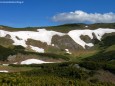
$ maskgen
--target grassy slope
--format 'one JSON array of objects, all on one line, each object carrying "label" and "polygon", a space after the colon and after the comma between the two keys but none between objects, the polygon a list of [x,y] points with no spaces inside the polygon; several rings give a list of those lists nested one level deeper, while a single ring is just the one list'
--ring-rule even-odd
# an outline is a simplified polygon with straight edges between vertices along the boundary
[{"label": "grassy slope", "polygon": [[[57,59],[67,60],[68,61],[69,60],[69,56],[67,55],[62,55],[50,53],[39,53],[27,51],[23,51],[26,49],[24,47],[20,46],[15,46],[8,48],[6,48],[2,46],[0,46],[0,60],[5,61],[7,61],[8,56],[11,55],[16,55],[20,53],[19,59],[20,58],[24,58],[24,56],[27,56],[27,54],[29,58],[29,55],[32,55],[34,56],[32,57],[36,56],[36,58],[41,59],[55,59],[59,60]],[[21,57],[21,56],[22,56],[22,57]]]},{"label": "grassy slope", "polygon": [[87,24],[77,23],[79,24],[67,24],[55,26],[51,26],[37,27],[31,27],[19,28],[15,28],[7,26],[0,25],[0,29],[4,30],[13,31],[20,31],[20,30],[24,31],[28,31],[28,30],[32,31],[36,31],[36,29],[43,28],[47,28],[45,29],[51,30],[63,32],[67,32],[74,29],[82,29],[80,28],[85,29],[87,29],[85,26],[88,25],[89,26],[88,29],[94,29],[101,28],[115,28],[115,23],[103,23],[89,24],[90,25]]},{"label": "grassy slope", "polygon": [[[114,76],[115,72],[115,39],[114,41],[115,36],[113,34],[112,36],[108,36],[103,38],[102,41],[96,44],[96,48],[93,49],[99,49],[98,53],[97,51],[93,52],[89,51],[82,51],[78,53],[77,57],[76,56],[76,55],[72,56],[68,54],[66,59],[68,59],[68,56],[71,61],[76,61],[73,63],[69,63],[69,62],[65,64],[66,63],[58,64],[52,64],[34,65],[24,66],[20,67],[20,65],[15,67],[9,66],[8,69],[12,68],[13,70],[17,70],[15,69],[19,68],[19,71],[16,73],[0,74],[0,83],[3,83],[0,85],[17,85],[15,86],[21,85],[25,86],[29,85],[33,85],[33,84],[38,86],[42,85],[46,86],[47,85],[54,86],[52,85],[67,86],[67,85],[72,86],[78,85],[85,86],[107,86],[113,86],[115,85],[107,82],[112,82],[115,80]],[[43,57],[47,57],[60,58],[58,57],[63,58],[63,55],[51,54],[38,54],[36,55],[40,55]],[[8,48],[1,47],[0,49],[1,49],[3,55],[5,55],[7,54],[3,54],[5,51],[10,51],[14,50],[19,52],[20,50],[20,48],[11,48],[11,50]],[[112,24],[103,24],[104,25],[97,24],[99,25],[94,24],[89,27],[94,27],[94,25],[96,29],[97,25],[99,27],[109,27],[111,26],[107,26]],[[80,65],[82,67],[87,69],[85,70],[81,68],[77,68],[77,66],[75,66],[76,63]],[[29,53],[33,54],[37,54],[36,53],[30,52],[23,52],[23,54],[27,54]],[[110,80],[105,79],[108,77],[113,79],[112,80],[108,79]],[[114,24],[113,23],[111,27],[111,28],[114,28]],[[64,27],[63,32],[67,31],[66,30]],[[21,71],[25,71],[27,72],[21,72],[19,73],[20,69]],[[1,66],[1,68],[5,69],[5,67]],[[82,58],[78,59],[76,58],[81,57]],[[52,30],[55,27],[51,28]],[[32,71],[28,71],[29,69]],[[57,30],[57,29],[58,28],[54,29]],[[112,75],[113,77],[113,78],[111,77]],[[50,30],[50,27],[48,27],[49,28]],[[109,73],[107,72],[110,71]],[[61,27],[63,27],[62,25]],[[88,68],[88,72],[87,70]],[[21,50],[22,52],[22,49]],[[9,52],[8,53],[9,55]],[[79,62],[76,62],[77,61]],[[6,68],[7,70],[7,67]]]},{"label": "grassy slope", "polygon": [[[0,74],[0,81],[1,85],[6,85],[4,86],[13,85],[19,86],[17,85],[25,86],[32,85],[39,86],[43,85],[42,86],[50,85],[49,86],[77,86],[75,85],[86,86],[114,86],[114,82],[113,84],[109,82],[103,81],[101,79],[97,79],[97,78],[93,76],[95,75],[100,74],[96,72],[98,71],[87,70],[82,68],[77,68],[76,63],[71,63],[71,62],[69,63],[60,63],[56,64],[58,63],[49,64],[33,65],[12,65],[8,66],[16,69],[17,68],[22,68],[20,69],[26,68],[27,70],[27,66],[29,70],[29,68],[33,68],[33,70],[22,72],[10,73],[6,74],[4,73]],[[100,77],[102,76],[101,74]]]},{"label": "grassy slope", "polygon": [[[97,48],[101,45],[104,46],[106,45],[103,45],[103,42],[98,43],[100,44],[96,44],[94,48],[90,50],[81,50],[73,52],[73,55],[67,55],[70,56],[70,60],[73,61],[80,59],[78,60],[80,60],[93,55],[97,53],[98,51],[99,53],[100,48]],[[45,27],[46,29],[58,31],[63,32],[67,32],[73,29],[80,29],[78,28],[86,29],[86,24],[64,24],[66,25],[55,26]],[[41,45],[37,47],[39,47],[43,46],[45,49],[47,53],[52,53],[52,52],[56,54],[63,54],[61,55],[65,54],[66,56],[65,50],[59,51],[61,50],[55,47],[49,46],[47,46],[47,45],[40,42],[36,42],[35,40],[31,40],[27,41],[27,44],[33,44],[34,46],[39,45]],[[101,24],[94,24],[88,25],[89,27],[87,28],[92,29],[93,27],[93,29],[101,27],[106,28],[115,28],[115,23],[104,24],[100,23]],[[35,27],[19,28],[14,28],[5,26],[1,26],[0,29],[11,30],[11,31],[22,30],[32,30],[34,31],[38,28],[42,28],[40,27]],[[5,38],[0,38],[0,45],[1,45],[7,48],[12,47],[13,47],[12,44],[13,43],[11,39],[10,41],[8,38],[3,39]],[[106,38],[105,42],[106,44],[110,44],[112,40],[113,42],[114,40],[114,36],[108,36],[110,37]],[[108,50],[115,49],[112,47],[107,47],[109,48],[105,50],[107,51]]]}]

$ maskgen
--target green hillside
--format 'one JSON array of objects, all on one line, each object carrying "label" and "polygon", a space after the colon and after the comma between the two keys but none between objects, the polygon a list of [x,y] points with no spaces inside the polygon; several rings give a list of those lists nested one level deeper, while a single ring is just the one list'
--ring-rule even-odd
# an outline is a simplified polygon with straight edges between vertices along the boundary
[{"label": "green hillside", "polygon": [[[42,42],[31,39],[27,39],[26,44],[46,49],[45,50],[45,53],[39,53],[32,50],[29,46],[26,48],[20,45],[18,46],[13,45],[13,42],[8,35],[5,37],[0,37],[0,70],[6,70],[10,72],[6,73],[0,73],[0,86],[115,86],[115,37],[115,33],[110,33],[112,34],[106,34],[103,36],[101,41],[97,40],[98,39],[93,39],[90,41],[90,37],[84,36],[80,37],[86,42],[90,42],[94,43],[95,45],[91,48],[87,46],[86,49],[85,49],[78,44],[75,43],[69,36],[65,36],[61,37],[56,35],[52,39],[52,44],[55,44],[56,46],[47,45],[46,43],[42,43]],[[0,28],[1,30],[12,31],[35,31],[39,28],[45,28],[49,30],[52,30],[61,32],[66,33],[74,29],[88,29],[107,28],[111,28],[115,29],[115,23],[98,23],[96,24],[68,24],[56,26],[40,27],[34,27],[18,28],[14,28],[6,26],[1,25]],[[40,64],[22,65],[19,63],[27,59],[32,59],[32,58],[41,60],[46,61],[51,61],[55,63]],[[65,49],[68,49],[73,53],[71,54],[66,53]],[[2,64],[10,64],[6,66]],[[17,64],[13,63],[17,62]],[[84,27],[87,26],[89,27]]]}]

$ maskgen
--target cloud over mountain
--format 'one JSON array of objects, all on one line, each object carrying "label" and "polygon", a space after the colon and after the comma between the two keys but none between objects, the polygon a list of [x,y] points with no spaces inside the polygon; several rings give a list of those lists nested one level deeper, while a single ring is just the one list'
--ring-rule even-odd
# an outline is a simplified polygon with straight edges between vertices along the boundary
[{"label": "cloud over mountain", "polygon": [[52,21],[63,23],[111,23],[115,22],[115,13],[110,12],[108,13],[100,14],[102,13],[89,13],[79,10],[78,11],[65,13],[60,13],[56,15],[54,15],[52,19],[54,20]]}]

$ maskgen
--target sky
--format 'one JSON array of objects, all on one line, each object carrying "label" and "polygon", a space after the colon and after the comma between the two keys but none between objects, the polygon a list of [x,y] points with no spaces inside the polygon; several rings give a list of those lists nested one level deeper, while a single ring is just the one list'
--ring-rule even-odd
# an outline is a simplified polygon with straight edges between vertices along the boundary
[{"label": "sky", "polygon": [[[106,23],[111,23],[115,22],[115,0],[4,0],[0,0],[0,25],[4,25],[14,27],[23,27],[45,26],[49,26],[62,24],[69,23],[101,23],[99,22]],[[11,1],[15,1],[14,2],[10,2]],[[6,1],[10,1],[8,2]]]}]

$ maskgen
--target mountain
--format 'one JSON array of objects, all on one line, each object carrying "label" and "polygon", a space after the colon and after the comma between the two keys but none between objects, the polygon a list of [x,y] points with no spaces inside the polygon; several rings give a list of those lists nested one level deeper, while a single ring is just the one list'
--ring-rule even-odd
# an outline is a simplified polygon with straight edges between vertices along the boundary
[{"label": "mountain", "polygon": [[68,24],[56,26],[40,27],[15,28],[6,26],[0,26],[0,73],[0,81],[0,85],[3,86],[7,86],[11,85],[18,86],[25,86],[29,85],[44,86],[48,85],[49,86],[58,86],[56,85],[63,86],[77,86],[75,85],[84,86],[115,86],[115,32],[115,23],[108,23],[106,24],[102,23],[98,23],[96,24]]},{"label": "mountain", "polygon": [[[102,23],[98,23],[96,24],[87,25],[85,24],[67,24],[58,26],[42,27],[36,27],[18,28],[14,28],[6,26],[0,26],[0,52],[0,58],[1,62],[7,61],[5,62],[10,63],[19,63],[23,60],[34,58],[37,58],[43,60],[47,62],[52,62],[68,61],[68,60],[72,61],[76,59],[78,58],[76,57],[80,57],[82,58],[93,55],[100,51],[101,47],[102,49],[102,41],[105,45],[103,45],[104,48],[107,44],[108,46],[108,50],[110,46],[114,46],[115,42],[114,40],[115,34],[115,25],[114,23],[106,24]],[[46,58],[44,57],[45,55],[46,57]]]}]

